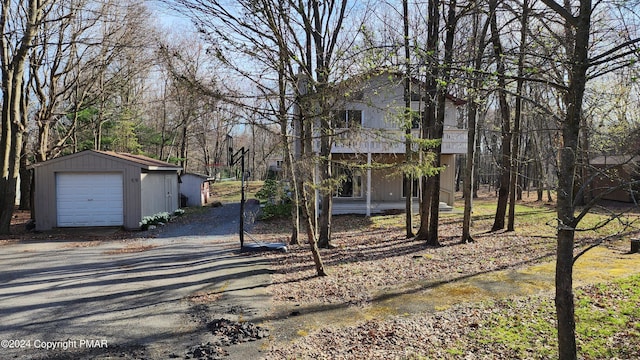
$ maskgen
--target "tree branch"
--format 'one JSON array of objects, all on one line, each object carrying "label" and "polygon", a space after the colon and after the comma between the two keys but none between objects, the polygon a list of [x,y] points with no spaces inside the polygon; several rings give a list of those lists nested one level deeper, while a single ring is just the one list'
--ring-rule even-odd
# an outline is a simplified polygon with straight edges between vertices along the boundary
[{"label": "tree branch", "polygon": [[640,42],[640,38],[638,38],[629,40],[590,59],[590,66],[596,66],[610,61],[615,60],[635,52],[635,50],[629,50],[621,54],[619,54],[609,57],[608,56],[613,54],[622,49],[628,47],[632,45]]},{"label": "tree branch", "polygon": [[551,0],[542,0],[542,2],[554,11],[559,15],[564,18],[567,22],[573,26],[577,26],[577,18],[574,16],[561,5],[556,2],[557,1]]}]

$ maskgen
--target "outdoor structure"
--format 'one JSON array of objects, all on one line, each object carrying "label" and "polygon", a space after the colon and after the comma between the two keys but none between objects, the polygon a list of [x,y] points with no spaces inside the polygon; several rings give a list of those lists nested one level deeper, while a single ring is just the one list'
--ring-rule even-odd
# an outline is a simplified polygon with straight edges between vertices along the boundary
[{"label": "outdoor structure", "polygon": [[210,193],[209,192],[209,177],[205,175],[189,173],[185,173],[180,176],[181,183],[180,184],[180,195],[186,197],[186,204],[182,205],[196,207],[203,206],[209,202]]},{"label": "outdoor structure", "polygon": [[266,174],[267,178],[273,177],[276,178],[281,176],[283,168],[284,161],[282,156],[275,156],[271,155],[265,159],[266,165]]},{"label": "outdoor structure", "polygon": [[[347,82],[344,100],[337,102],[334,121],[335,135],[331,151],[334,164],[333,175],[344,179],[342,185],[334,196],[333,213],[363,213],[368,215],[393,209],[404,209],[406,193],[403,184],[403,174],[395,167],[371,167],[372,164],[393,164],[405,160],[405,131],[402,126],[405,106],[404,95],[404,76],[398,73],[384,72]],[[458,121],[457,107],[466,102],[449,95],[446,101],[441,163],[446,168],[440,175],[441,189],[440,193],[441,209],[450,209],[454,202],[455,188],[455,154],[466,154],[468,131],[457,127]],[[420,119],[425,110],[424,95],[419,91],[423,84],[414,79],[412,83],[411,108],[415,116],[412,122],[412,137],[419,137],[421,123]],[[413,187],[413,197],[417,199],[420,186],[416,178]],[[368,165],[359,168],[352,165]]]},{"label": "outdoor structure", "polygon": [[139,229],[141,218],[163,212],[174,212],[179,206],[178,172],[181,167],[144,156],[111,152],[87,150],[33,165],[35,181],[34,206],[36,230],[47,230],[56,227],[122,226],[127,229]]},{"label": "outdoor structure", "polygon": [[599,197],[604,200],[610,200],[624,202],[638,202],[640,194],[640,184],[633,183],[640,181],[640,170],[638,162],[640,158],[631,156],[617,155],[615,156],[599,156],[589,161],[594,176],[593,180],[589,187],[588,196],[592,198]]}]

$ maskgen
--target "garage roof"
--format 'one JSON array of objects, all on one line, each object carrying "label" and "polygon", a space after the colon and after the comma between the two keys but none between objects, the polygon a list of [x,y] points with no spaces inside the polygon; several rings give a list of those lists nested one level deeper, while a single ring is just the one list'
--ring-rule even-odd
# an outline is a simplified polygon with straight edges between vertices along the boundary
[{"label": "garage roof", "polygon": [[183,169],[180,166],[141,155],[136,155],[128,153],[120,153],[109,151],[85,150],[80,152],[60,157],[43,162],[31,165],[31,167],[38,167],[46,163],[61,161],[68,157],[75,156],[82,156],[90,154],[94,154],[100,156],[106,156],[114,158],[118,160],[125,161],[136,165],[143,169],[152,171],[157,170],[165,170],[178,171]]},{"label": "garage roof", "polygon": [[106,151],[95,151],[95,152],[111,156],[141,165],[142,168],[149,170],[180,170],[183,169],[179,166],[141,155],[136,155],[128,153],[121,153]]}]

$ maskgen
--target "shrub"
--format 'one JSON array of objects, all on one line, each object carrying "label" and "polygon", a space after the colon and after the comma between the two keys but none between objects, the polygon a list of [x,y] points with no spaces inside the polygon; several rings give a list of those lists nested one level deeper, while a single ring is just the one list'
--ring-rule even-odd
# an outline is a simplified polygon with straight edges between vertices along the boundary
[{"label": "shrub", "polygon": [[180,208],[176,209],[173,213],[173,215],[177,217],[177,216],[181,216],[185,214],[185,210]]},{"label": "shrub", "polygon": [[255,197],[263,201],[273,201],[279,192],[280,185],[277,180],[271,179],[265,180],[262,188],[256,192]]},{"label": "shrub", "polygon": [[261,210],[259,218],[263,220],[272,218],[285,217],[289,217],[291,214],[291,209],[292,203],[289,201],[285,203],[276,204],[268,203],[263,206]]},{"label": "shrub", "polygon": [[256,198],[260,199],[263,203],[262,209],[260,215],[260,219],[267,219],[277,217],[286,217],[290,216],[291,210],[291,196],[286,183],[277,181],[272,179],[266,179],[263,186],[256,194]]},{"label": "shrub", "polygon": [[148,229],[150,225],[154,225],[163,224],[167,222],[171,219],[171,215],[167,212],[162,212],[149,216],[145,216],[139,224],[141,229],[143,230],[147,230]]}]

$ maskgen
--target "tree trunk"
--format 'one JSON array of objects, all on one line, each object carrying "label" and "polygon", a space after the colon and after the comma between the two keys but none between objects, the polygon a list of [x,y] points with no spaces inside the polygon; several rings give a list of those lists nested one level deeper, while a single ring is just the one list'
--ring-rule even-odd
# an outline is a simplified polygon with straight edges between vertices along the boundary
[{"label": "tree trunk", "polygon": [[323,263],[320,254],[316,239],[312,229],[314,228],[312,223],[312,219],[306,213],[304,217],[307,224],[306,230],[307,228],[307,237],[310,248],[314,262],[317,276],[326,276],[329,275],[325,272]]},{"label": "tree trunk", "polygon": [[[438,91],[437,82],[437,76],[438,62],[436,55],[432,55],[428,59],[427,77],[425,87],[425,98],[427,102],[426,107],[425,116],[422,120],[422,128],[421,135],[423,139],[434,139],[436,123]],[[422,240],[426,240],[426,244],[430,246],[440,246],[439,242],[437,238],[431,237],[429,233],[431,220],[429,219],[433,213],[431,207],[433,203],[432,199],[434,183],[433,177],[440,175],[422,176],[422,193],[420,207],[420,226],[415,239]],[[440,20],[439,3],[435,0],[428,0],[428,11],[427,52],[432,54],[438,54],[439,42],[439,24]],[[431,149],[427,151],[427,156],[434,151]]]},{"label": "tree trunk", "polygon": [[[412,165],[412,149],[411,132],[412,126],[411,103],[411,70],[410,59],[409,28],[408,0],[403,0],[403,28],[404,34],[405,64],[404,95],[405,108],[404,115],[405,137],[405,158],[408,165]],[[414,237],[412,221],[413,181],[413,176],[409,173],[405,173],[403,178],[405,191],[405,237],[408,239]]]},{"label": "tree trunk", "polygon": [[331,226],[333,191],[333,185],[331,185],[332,174],[331,169],[331,137],[322,130],[330,130],[328,122],[323,116],[321,130],[323,133],[321,137],[320,164],[319,168],[321,192],[321,197],[322,211],[319,217],[319,231],[318,246],[322,248],[332,248],[331,239]]},{"label": "tree trunk", "polygon": [[527,36],[528,16],[528,0],[524,0],[521,21],[520,52],[518,62],[518,76],[516,88],[516,99],[514,119],[514,124],[511,155],[510,172],[509,206],[507,231],[515,231],[515,214],[517,183],[518,183],[519,157],[520,126],[522,114],[522,94],[524,82],[524,65]]},{"label": "tree trunk", "polygon": [[482,168],[482,164],[480,162],[480,156],[482,152],[481,141],[481,135],[483,131],[482,129],[484,125],[485,116],[485,112],[480,113],[482,114],[478,114],[476,122],[476,133],[475,152],[474,156],[473,161],[475,165],[473,169],[473,184],[472,191],[474,200],[475,199],[479,198],[478,191],[481,183],[479,173],[479,168]]},{"label": "tree trunk", "polygon": [[[555,280],[556,284],[555,307],[556,305],[559,354],[559,359],[566,360],[575,360],[577,357],[575,333],[574,300],[572,277],[573,251],[574,243],[574,232],[571,228],[564,230],[559,230],[557,235],[558,239],[557,251],[556,272]],[[560,209],[560,204],[557,208]]]},{"label": "tree trunk", "polygon": [[432,194],[431,187],[432,187],[431,182],[433,177],[423,177],[421,184],[420,218],[420,226],[418,231],[414,239],[421,240],[427,240],[426,245],[431,246],[440,246],[439,242],[432,243],[428,235],[430,221],[430,217],[431,213],[430,208],[432,202],[431,199]]},{"label": "tree trunk", "polygon": [[[2,135],[0,139],[0,234],[9,234],[12,215],[15,206],[17,181],[20,169],[20,159],[22,155],[23,137],[28,128],[28,124],[24,123],[26,116],[21,115],[24,85],[25,65],[32,44],[41,20],[47,2],[31,0],[19,4],[3,3],[0,19],[0,49],[5,55],[1,57],[2,87],[2,98],[3,104],[1,117]],[[19,6],[24,6],[28,18],[23,20],[24,29],[12,29],[11,26],[16,24],[11,22],[9,13]],[[14,32],[21,33],[16,45],[12,43],[13,37]]]},{"label": "tree trunk", "polygon": [[[301,154],[299,152],[301,143],[300,134],[296,134],[294,129],[293,150],[292,152],[287,145],[286,154],[286,165],[289,170],[291,178],[291,183],[293,187],[291,195],[292,195],[291,218],[291,232],[289,244],[294,245],[300,244],[299,243],[301,220],[301,213],[303,197],[301,196],[301,192],[304,185],[301,179],[301,174],[299,170],[299,163]],[[299,115],[293,120],[296,124],[293,128],[299,128],[302,122]],[[286,139],[286,129],[284,136]]]},{"label": "tree trunk", "polygon": [[299,183],[296,175],[292,175],[294,179],[292,183],[294,187],[292,190],[293,200],[292,198],[291,215],[291,233],[289,241],[290,245],[299,245],[300,229],[300,210],[301,200],[299,196]]},{"label": "tree trunk", "polygon": [[500,113],[502,122],[502,129],[501,160],[497,207],[494,222],[491,231],[496,231],[505,228],[505,219],[508,202],[510,174],[511,168],[511,144],[510,111],[506,96],[506,88],[504,56],[505,56],[498,31],[496,16],[497,8],[497,0],[489,0],[490,9],[492,41],[498,79],[498,93]]},{"label": "tree trunk", "polygon": [[[31,194],[32,172],[28,167],[27,155],[22,155],[20,161],[20,193],[19,210],[31,210]],[[23,138],[23,150],[26,146],[26,141],[27,137],[25,135]]]},{"label": "tree trunk", "polygon": [[[306,226],[307,239],[312,255],[316,270],[317,276],[327,276],[323,264],[317,243],[317,220],[315,190],[308,185],[314,183],[315,179],[315,166],[313,144],[313,131],[312,116],[308,116],[311,107],[303,96],[299,96],[297,100],[297,105],[300,112],[299,118],[301,122],[299,148],[293,152],[300,155],[295,165],[299,176],[299,195],[301,199],[301,213],[302,219]],[[310,72],[311,66],[307,65],[305,74],[299,76],[306,77],[299,80],[297,92],[301,95],[306,95],[311,86],[307,81],[310,79]],[[310,34],[307,34],[308,38],[308,44],[310,47]],[[310,53],[306,59],[311,59]],[[302,168],[302,166],[308,166],[308,168]]]},{"label": "tree trunk", "polygon": [[309,244],[316,270],[317,276],[328,276],[324,269],[323,261],[322,261],[319,249],[316,234],[318,233],[313,229],[317,229],[315,225],[313,220],[310,215],[309,206],[312,206],[313,204],[309,199],[308,193],[315,193],[315,190],[307,188],[302,192],[304,198],[303,200],[305,204],[303,208],[303,217],[306,224],[307,236],[308,244]]},{"label": "tree trunk", "polygon": [[[556,281],[556,293],[555,300],[557,317],[559,360],[577,360],[577,353],[575,335],[575,314],[572,284],[573,254],[575,228],[577,224],[575,213],[574,183],[576,174],[576,162],[579,149],[578,145],[582,115],[582,107],[586,83],[586,75],[589,64],[588,54],[591,17],[591,0],[581,0],[579,14],[575,17],[567,18],[567,24],[571,21],[575,32],[570,64],[569,81],[566,100],[567,110],[565,121],[561,123],[562,139],[560,150],[557,209],[558,229],[557,238]],[[557,5],[546,0],[544,4]]]},{"label": "tree trunk", "polygon": [[15,206],[17,180],[19,172],[19,161],[22,145],[22,132],[19,125],[9,119],[16,117],[10,115],[11,112],[9,99],[12,97],[10,91],[5,91],[3,95],[3,102],[2,121],[3,125],[2,136],[0,142],[0,155],[2,155],[2,176],[0,180],[0,234],[9,234],[11,220]]},{"label": "tree trunk", "polygon": [[[443,138],[446,102],[451,71],[451,65],[453,57],[453,51],[456,22],[456,0],[450,0],[448,6],[448,11],[446,19],[446,31],[445,35],[443,64],[437,88],[437,113],[434,130],[434,138],[439,139]],[[440,174],[433,177],[433,184],[431,202],[431,214],[428,238],[427,243],[439,244],[438,233],[440,193]],[[435,161],[437,167],[441,167],[442,146],[441,143],[435,149]]]},{"label": "tree trunk", "polygon": [[316,89],[319,96],[322,111],[319,115],[320,133],[319,170],[320,189],[322,209],[321,213],[319,214],[318,225],[319,230],[317,246],[324,248],[332,248],[331,239],[331,225],[333,196],[332,173],[331,147],[332,141],[332,128],[328,119],[329,115],[326,106],[327,79],[325,77],[326,71],[322,69],[318,69],[318,83]]},{"label": "tree trunk", "polygon": [[534,162],[534,183],[536,187],[537,195],[537,201],[543,202],[544,189],[547,187],[546,176],[546,172],[544,171],[543,164],[542,151],[538,134],[534,131],[532,134],[533,162]]},{"label": "tree trunk", "polygon": [[[331,109],[326,101],[328,96],[328,85],[332,63],[332,58],[345,15],[347,4],[346,0],[334,2],[313,1],[309,3],[311,18],[307,18],[306,14],[302,14],[305,18],[305,29],[307,36],[313,39],[313,44],[315,48],[315,71],[317,79],[315,93],[319,96],[317,106],[321,108],[320,119],[320,179],[322,191],[322,203],[323,209],[319,222],[320,231],[318,245],[325,248],[331,248],[331,227],[333,192],[331,161],[332,130],[329,119]],[[328,26],[328,22],[325,16],[330,17],[335,14],[333,26]]]},{"label": "tree trunk", "polygon": [[556,272],[556,293],[555,300],[557,316],[559,359],[566,360],[573,360],[577,358],[575,335],[574,299],[572,284],[573,254],[575,225],[573,195],[573,176],[575,168],[575,151],[577,147],[577,138],[579,127],[579,109],[568,109],[572,112],[578,112],[574,115],[567,113],[567,119],[563,131],[563,146],[561,150],[559,176],[557,210],[558,222]]},{"label": "tree trunk", "polygon": [[[464,209],[462,232],[461,243],[468,243],[474,241],[471,235],[471,221],[473,198],[472,190],[473,186],[473,162],[475,151],[476,125],[477,105],[474,100],[469,101],[468,122],[467,162],[465,163],[463,189],[463,197],[465,202]],[[473,81],[475,83],[480,81]]]},{"label": "tree trunk", "polygon": [[[290,237],[290,244],[295,245],[299,243],[299,239],[301,222],[301,217],[305,207],[309,205],[303,203],[304,197],[302,193],[304,190],[303,171],[299,168],[302,166],[303,138],[304,131],[303,128],[304,121],[301,104],[303,96],[307,94],[308,80],[305,75],[298,73],[298,79],[295,87],[296,99],[294,105],[294,112],[292,122],[292,150],[288,151],[289,157],[288,165],[290,168],[293,181],[293,202],[291,211],[292,223],[292,233]],[[280,124],[286,128],[281,129],[286,139],[287,129],[287,123]]]},{"label": "tree trunk", "polygon": [[22,117],[20,111],[21,107],[20,102],[22,88],[22,71],[18,71],[12,70],[3,80],[4,90],[3,97],[2,120],[3,128],[0,143],[0,153],[2,161],[2,176],[0,179],[0,200],[0,234],[9,234],[11,220],[15,206],[17,183],[20,171],[20,160],[22,155],[23,137],[27,125],[22,123]]},{"label": "tree trunk", "polygon": [[[430,245],[440,246],[439,237],[438,227],[439,219],[439,206],[440,178],[439,174],[429,178],[431,182],[430,186],[430,191],[432,192],[430,202],[431,200],[430,210],[431,212],[429,222],[429,229],[427,237],[427,244]],[[440,157],[440,147],[438,147],[436,162],[436,166],[441,166]]]},{"label": "tree trunk", "polygon": [[[182,167],[181,174],[187,172],[188,172],[187,166],[188,146],[188,121],[185,115],[181,136],[180,158],[179,162],[181,167]],[[244,174],[241,174],[241,179],[244,179]]]},{"label": "tree trunk", "polygon": [[[475,93],[480,91],[481,82],[480,75],[476,74],[473,81],[472,93],[477,95],[470,99],[468,105],[467,124],[468,128],[467,159],[465,166],[463,188],[463,197],[465,201],[463,220],[463,225],[461,243],[466,243],[474,241],[470,233],[471,227],[472,205],[474,196],[473,191],[475,178],[474,174],[475,170],[474,165],[477,156],[476,147],[476,122],[478,107],[476,100],[479,96]],[[477,37],[474,39],[473,44],[478,44],[475,50],[474,68],[479,74],[483,63],[483,55],[486,45],[485,37],[488,30],[489,21],[482,26],[482,30],[478,35],[479,19],[479,11],[474,18],[474,33]]]}]

